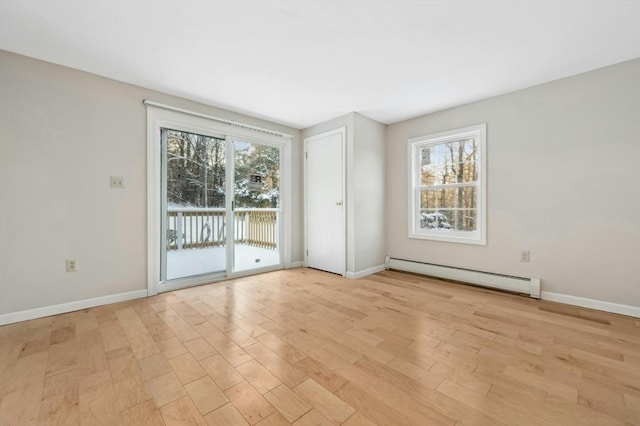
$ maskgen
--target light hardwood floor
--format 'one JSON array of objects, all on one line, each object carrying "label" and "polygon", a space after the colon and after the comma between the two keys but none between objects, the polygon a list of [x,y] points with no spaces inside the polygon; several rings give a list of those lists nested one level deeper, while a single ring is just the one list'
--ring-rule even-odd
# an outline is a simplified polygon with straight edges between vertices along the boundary
[{"label": "light hardwood floor", "polygon": [[45,424],[70,425],[340,425],[352,426],[383,425],[640,425],[640,320],[396,272],[383,272],[363,279],[351,280],[302,267],[177,291],[150,298],[111,305],[0,327],[0,426]]}]

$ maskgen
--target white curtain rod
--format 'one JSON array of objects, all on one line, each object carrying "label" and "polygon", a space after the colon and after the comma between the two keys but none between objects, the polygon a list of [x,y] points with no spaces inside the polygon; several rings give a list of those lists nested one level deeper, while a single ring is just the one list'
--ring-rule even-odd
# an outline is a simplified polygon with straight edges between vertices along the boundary
[{"label": "white curtain rod", "polygon": [[143,99],[143,104],[147,106],[151,106],[168,110],[178,112],[212,120],[220,122],[241,128],[286,138],[293,138],[293,135],[274,131],[237,122],[222,118],[209,115],[176,107],[156,102],[147,99]]}]

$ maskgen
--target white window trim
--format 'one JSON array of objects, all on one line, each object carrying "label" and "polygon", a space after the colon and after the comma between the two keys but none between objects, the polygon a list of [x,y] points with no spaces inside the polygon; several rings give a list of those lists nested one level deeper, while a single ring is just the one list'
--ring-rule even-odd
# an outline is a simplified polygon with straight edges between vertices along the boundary
[{"label": "white window trim", "polygon": [[[408,237],[412,239],[419,239],[480,245],[486,245],[487,236],[486,189],[487,182],[486,163],[487,152],[486,143],[486,122],[475,125],[409,139],[407,145],[408,199]],[[470,136],[477,137],[479,146],[477,165],[479,174],[476,186],[478,190],[477,222],[478,228],[476,232],[455,231],[435,229],[423,230],[419,228],[419,188],[418,171],[420,167],[418,163],[420,159],[416,154],[419,149],[427,145],[438,144],[461,139]],[[446,186],[468,186],[468,184],[452,184]]]}]

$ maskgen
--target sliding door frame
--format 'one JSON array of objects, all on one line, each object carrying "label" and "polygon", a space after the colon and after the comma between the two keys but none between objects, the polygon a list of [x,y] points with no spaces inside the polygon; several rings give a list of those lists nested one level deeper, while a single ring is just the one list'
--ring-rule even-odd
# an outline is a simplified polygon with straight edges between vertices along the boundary
[{"label": "sliding door frame", "polygon": [[[147,110],[147,292],[149,297],[161,291],[167,291],[283,268],[291,264],[291,204],[292,136],[229,121],[215,117],[151,102],[146,100]],[[227,227],[227,269],[224,273],[210,274],[161,282],[161,246],[167,242],[161,231],[162,227],[162,155],[161,132],[162,128],[184,131],[219,138],[226,140],[226,193]],[[232,263],[233,237],[234,233],[231,206],[233,198],[234,157],[233,140],[239,140],[281,147],[280,212],[280,265],[233,273]]]}]

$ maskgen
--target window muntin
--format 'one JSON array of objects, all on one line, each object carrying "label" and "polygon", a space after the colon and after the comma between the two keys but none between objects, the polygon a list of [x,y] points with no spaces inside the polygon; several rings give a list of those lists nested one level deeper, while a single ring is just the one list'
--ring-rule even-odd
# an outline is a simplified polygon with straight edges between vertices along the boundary
[{"label": "window muntin", "polygon": [[485,228],[485,186],[486,125],[482,124],[409,140],[410,182],[410,219],[409,238],[415,238],[486,245]]}]

